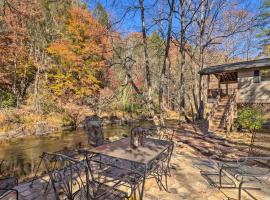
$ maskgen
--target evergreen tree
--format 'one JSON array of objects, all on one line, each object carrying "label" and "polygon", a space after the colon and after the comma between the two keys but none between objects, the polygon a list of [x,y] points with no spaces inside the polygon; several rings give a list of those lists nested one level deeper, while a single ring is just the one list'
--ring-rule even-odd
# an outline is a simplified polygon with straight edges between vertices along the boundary
[{"label": "evergreen tree", "polygon": [[270,49],[269,51],[270,43],[270,0],[264,0],[260,12],[259,17],[259,21],[258,25],[261,31],[260,32],[258,35],[262,40],[263,50],[263,54],[267,56],[268,55],[270,55]]},{"label": "evergreen tree", "polygon": [[109,17],[105,9],[101,3],[99,2],[98,2],[96,7],[93,12],[93,14],[94,16],[101,25],[107,28],[110,28],[111,24],[110,23]]}]

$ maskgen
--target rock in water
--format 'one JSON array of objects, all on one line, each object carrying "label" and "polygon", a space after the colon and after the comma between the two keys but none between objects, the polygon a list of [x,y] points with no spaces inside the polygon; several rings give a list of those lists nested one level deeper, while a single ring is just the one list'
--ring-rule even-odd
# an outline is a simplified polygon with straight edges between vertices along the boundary
[{"label": "rock in water", "polygon": [[87,132],[88,137],[88,141],[89,145],[93,146],[97,146],[102,145],[104,141],[104,136],[101,127],[101,118],[96,115],[91,115],[93,116],[87,116],[84,121],[84,126]]}]

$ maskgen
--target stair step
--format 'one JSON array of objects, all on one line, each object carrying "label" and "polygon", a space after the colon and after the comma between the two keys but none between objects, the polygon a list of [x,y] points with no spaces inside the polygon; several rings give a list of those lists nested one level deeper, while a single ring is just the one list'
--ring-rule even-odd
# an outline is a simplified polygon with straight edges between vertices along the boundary
[{"label": "stair step", "polygon": [[211,124],[209,128],[216,129],[225,129],[225,126],[221,126],[217,125],[218,126],[212,125]]},{"label": "stair step", "polygon": [[225,104],[228,104],[229,100],[221,100],[220,99],[219,104],[221,103]]},{"label": "stair step", "polygon": [[225,124],[223,123],[213,123],[209,126],[214,127],[224,128],[225,126]]},{"label": "stair step", "polygon": [[221,108],[217,108],[215,111],[215,113],[224,113],[225,111],[225,109]]},{"label": "stair step", "polygon": [[220,112],[215,112],[213,116],[216,117],[225,117],[226,113],[224,112],[218,111]]},{"label": "stair step", "polygon": [[212,133],[219,132],[224,133],[225,131],[225,129],[209,129],[209,132],[214,132]]},{"label": "stair step", "polygon": [[224,117],[220,116],[212,116],[214,117],[210,120],[215,121],[217,122],[218,120],[220,122],[221,121],[225,121],[225,115]]},{"label": "stair step", "polygon": [[225,125],[225,121],[223,120],[211,120],[211,124],[214,126],[224,126]]},{"label": "stair step", "polygon": [[224,121],[225,120],[225,116],[218,116],[214,115],[212,118],[212,120],[219,121]]},{"label": "stair step", "polygon": [[225,110],[226,109],[222,107],[222,108],[217,107],[217,110],[216,108],[215,113],[220,112],[224,112]]},{"label": "stair step", "polygon": [[228,102],[219,102],[218,106],[223,106],[224,107],[228,105]]}]

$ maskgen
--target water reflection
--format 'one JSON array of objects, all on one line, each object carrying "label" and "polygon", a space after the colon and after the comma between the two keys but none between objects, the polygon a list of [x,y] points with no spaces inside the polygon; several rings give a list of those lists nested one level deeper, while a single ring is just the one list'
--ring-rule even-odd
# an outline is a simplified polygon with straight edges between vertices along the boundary
[{"label": "water reflection", "polygon": [[[50,134],[49,136],[37,137],[30,137],[22,139],[15,139],[10,142],[6,142],[0,145],[0,164],[3,159],[7,161],[7,162],[2,163],[1,169],[2,175],[14,175],[22,180],[28,179],[34,176],[35,172],[40,160],[39,156],[44,152],[53,152],[65,149],[77,149],[88,146],[87,134],[81,129],[74,131],[67,131],[58,133]],[[129,134],[131,128],[130,126],[110,125],[102,128],[106,138],[114,136],[120,136]],[[42,164],[39,171],[41,174],[44,170]],[[151,125],[150,123],[146,123],[145,126]]]}]

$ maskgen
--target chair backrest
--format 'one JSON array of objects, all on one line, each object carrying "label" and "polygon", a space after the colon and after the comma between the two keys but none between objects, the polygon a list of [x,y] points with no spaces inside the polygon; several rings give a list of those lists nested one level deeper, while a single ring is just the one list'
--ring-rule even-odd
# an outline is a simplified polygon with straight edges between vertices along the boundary
[{"label": "chair backrest", "polygon": [[86,130],[88,138],[88,141],[89,145],[97,147],[98,146],[102,145],[104,142],[104,135],[102,130],[101,119],[96,115],[94,115],[90,117],[86,117],[84,123],[84,127]]},{"label": "chair backrest", "polygon": [[[259,132],[255,134],[253,145],[250,146],[248,154],[249,157],[270,157],[270,134],[268,133]],[[269,160],[265,160],[265,162],[261,161],[265,165],[268,167],[270,167],[270,164]]]},{"label": "chair backrest", "polygon": [[0,160],[0,179],[2,178],[11,177],[15,177],[17,170],[12,163],[11,163],[6,160]]},{"label": "chair backrest", "polygon": [[173,141],[174,136],[175,132],[174,129],[166,127],[160,127],[159,139],[167,140],[169,141]]},{"label": "chair backrest", "polygon": [[3,175],[4,177],[5,165],[6,161],[4,160],[0,160],[0,179]]},{"label": "chair backrest", "polygon": [[139,144],[137,145],[142,145],[143,143],[144,137],[145,139],[146,132],[144,128],[139,126],[135,127],[134,126],[131,130],[131,136],[130,134],[131,140],[131,144],[134,145],[135,139],[137,136],[139,140]]},{"label": "chair backrest", "polygon": [[88,174],[87,165],[82,161],[78,161],[72,158],[61,154],[53,153],[43,153],[42,157],[46,170],[48,174],[53,187],[56,198],[58,200],[63,196],[66,200],[74,200],[74,194],[79,192],[81,196],[87,197],[89,194],[87,183],[88,178]]},{"label": "chair backrest", "polygon": [[[116,197],[118,199],[126,199],[126,194],[125,192],[121,192],[117,189],[121,183],[119,175],[115,170],[120,168],[122,169],[126,169],[126,165],[122,162],[123,166],[118,168],[116,165],[114,168],[114,164],[118,164],[119,160],[115,158],[107,157],[102,155],[98,156],[97,155],[92,153],[87,150],[80,150],[79,153],[85,157],[85,160],[88,166],[89,174],[88,178],[90,187],[89,191],[91,200],[111,199],[115,199],[112,197]],[[131,178],[133,174],[129,173],[128,175],[130,179]],[[121,173],[121,179],[125,179],[123,178]]]}]

